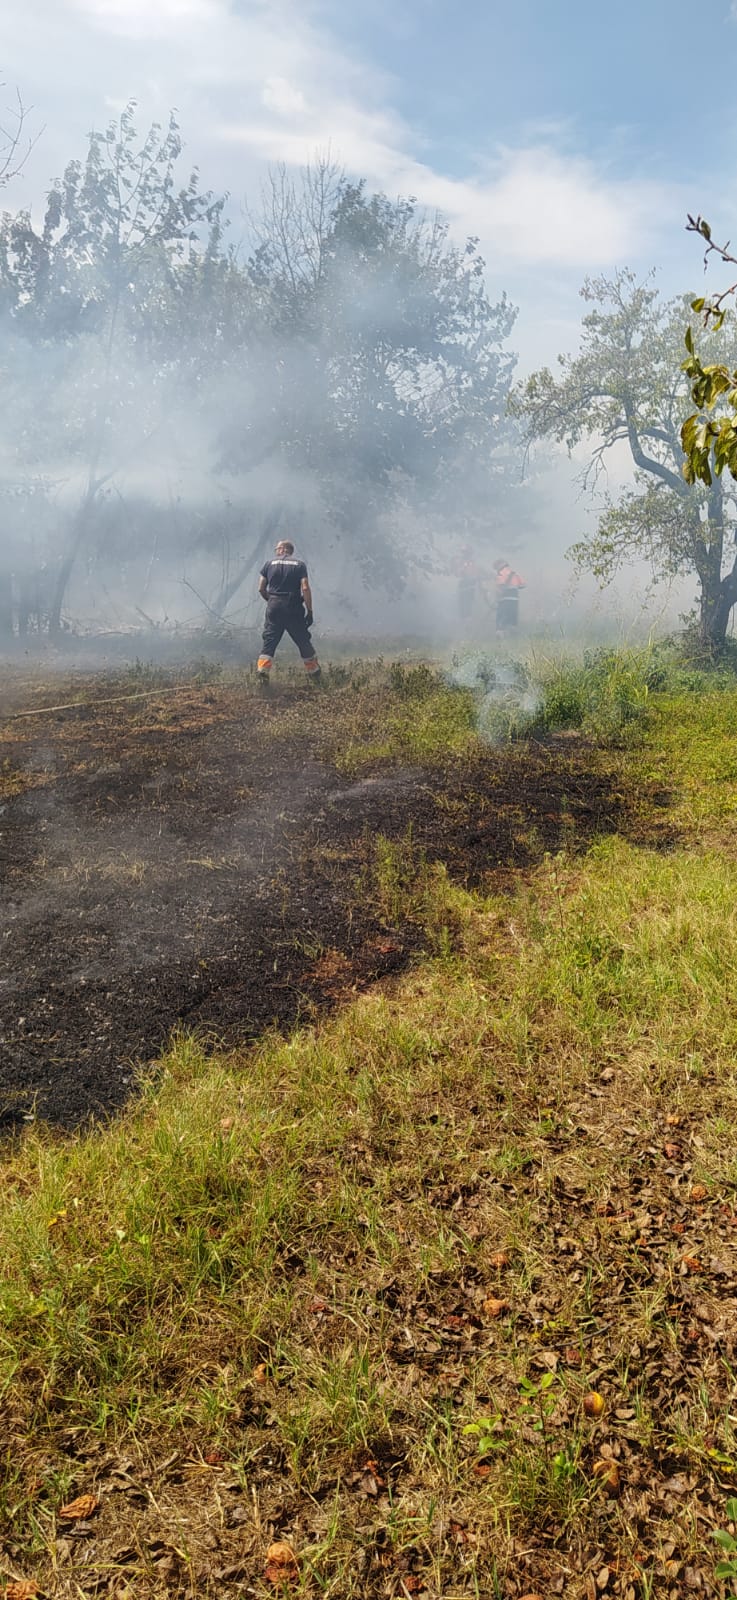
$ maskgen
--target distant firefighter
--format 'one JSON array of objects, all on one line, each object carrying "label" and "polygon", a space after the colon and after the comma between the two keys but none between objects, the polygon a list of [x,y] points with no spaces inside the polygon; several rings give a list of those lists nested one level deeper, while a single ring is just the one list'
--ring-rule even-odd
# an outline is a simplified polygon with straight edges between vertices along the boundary
[{"label": "distant firefighter", "polygon": [[311,640],[310,630],[313,625],[312,597],[306,564],[294,556],[294,546],[291,541],[282,540],[276,545],[274,557],[262,567],[259,578],[259,592],[266,603],[266,619],[263,632],[262,649],[257,666],[258,679],[264,684],[268,683],[275,653],[284,633],[288,633],[300,652],[306,672],[313,682],[319,679],[320,665]]},{"label": "distant firefighter", "polygon": [[525,587],[525,582],[511,567],[507,561],[499,560],[494,563],[494,570],[496,574],[495,590],[496,604],[496,630],[501,633],[514,629],[518,626],[519,603],[519,591]]}]

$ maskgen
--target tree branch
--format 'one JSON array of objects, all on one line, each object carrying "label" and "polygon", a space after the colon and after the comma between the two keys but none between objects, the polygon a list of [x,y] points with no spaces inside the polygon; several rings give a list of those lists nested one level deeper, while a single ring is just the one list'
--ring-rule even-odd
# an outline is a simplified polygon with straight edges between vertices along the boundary
[{"label": "tree branch", "polygon": [[643,449],[635,422],[633,417],[628,413],[626,417],[627,435],[633,459],[636,465],[642,470],[659,478],[683,498],[686,494],[687,487],[682,477],[656,458],[647,455]]},{"label": "tree branch", "polygon": [[21,170],[40,135],[41,130],[33,137],[24,137],[29,110],[24,106],[20,93],[16,90],[16,104],[6,112],[10,120],[9,125],[0,124],[0,189],[9,183]]}]

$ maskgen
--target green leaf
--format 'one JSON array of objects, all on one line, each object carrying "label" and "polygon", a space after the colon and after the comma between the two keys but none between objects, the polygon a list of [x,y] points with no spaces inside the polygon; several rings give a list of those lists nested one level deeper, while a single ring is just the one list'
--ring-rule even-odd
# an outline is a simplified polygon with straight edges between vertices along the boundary
[{"label": "green leaf", "polygon": [[683,424],[681,430],[681,440],[684,452],[689,453],[693,446],[695,437],[695,431],[700,419],[698,413],[693,413]]},{"label": "green leaf", "polygon": [[737,1562],[732,1561],[726,1562],[718,1562],[714,1570],[716,1579],[720,1579],[737,1577]]},{"label": "green leaf", "polygon": [[732,1522],[737,1522],[737,1498],[733,1497],[727,1500],[725,1507],[725,1513],[728,1520]]},{"label": "green leaf", "polygon": [[687,327],[685,334],[685,344],[689,353],[693,355],[694,351],[693,333],[690,327]]},{"label": "green leaf", "polygon": [[703,311],[705,304],[705,297],[700,297],[691,301],[691,308],[695,313],[699,313]]},{"label": "green leaf", "polygon": [[737,1548],[737,1541],[726,1530],[714,1530],[712,1536],[715,1541],[724,1549],[731,1552]]}]

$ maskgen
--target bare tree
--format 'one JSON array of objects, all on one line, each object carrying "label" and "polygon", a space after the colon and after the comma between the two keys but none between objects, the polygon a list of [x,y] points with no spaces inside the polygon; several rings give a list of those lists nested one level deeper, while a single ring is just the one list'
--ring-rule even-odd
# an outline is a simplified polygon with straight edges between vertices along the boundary
[{"label": "bare tree", "polygon": [[328,239],[336,205],[346,181],[343,169],[333,161],[329,151],[302,170],[296,180],[285,163],[270,168],[267,181],[261,191],[261,213],[257,218],[247,213],[256,247],[255,259],[264,258],[271,272],[277,272],[295,297],[302,291],[315,289],[321,282],[324,274]]},{"label": "bare tree", "polygon": [[19,174],[38,136],[31,137],[27,130],[28,110],[24,105],[20,93],[16,90],[14,104],[0,112],[0,190]]}]

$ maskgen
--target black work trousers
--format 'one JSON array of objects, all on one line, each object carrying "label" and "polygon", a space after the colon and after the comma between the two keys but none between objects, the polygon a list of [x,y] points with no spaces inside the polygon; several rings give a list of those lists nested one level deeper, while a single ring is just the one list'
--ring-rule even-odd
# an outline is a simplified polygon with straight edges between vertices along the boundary
[{"label": "black work trousers", "polygon": [[272,659],[285,631],[296,645],[304,661],[312,660],[316,654],[307,625],[302,601],[296,602],[274,596],[267,600],[262,646],[264,657]]}]

